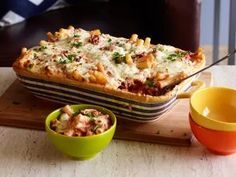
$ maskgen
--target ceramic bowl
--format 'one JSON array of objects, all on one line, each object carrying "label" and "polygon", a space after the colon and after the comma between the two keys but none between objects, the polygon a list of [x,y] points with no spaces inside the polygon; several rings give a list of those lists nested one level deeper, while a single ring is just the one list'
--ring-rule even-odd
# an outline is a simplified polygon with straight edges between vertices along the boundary
[{"label": "ceramic bowl", "polygon": [[102,112],[102,113],[109,114],[112,120],[113,124],[109,129],[104,132],[100,134],[96,135],[81,137],[71,137],[59,134],[54,131],[50,128],[50,123],[52,120],[57,118],[60,113],[60,109],[58,109],[54,111],[48,115],[45,121],[45,126],[47,134],[49,139],[56,148],[60,151],[67,155],[77,159],[80,160],[84,160],[89,159],[93,157],[103,150],[109,144],[113,137],[116,127],[116,118],[114,114],[109,110],[102,107],[92,105],[80,104],[78,105],[71,105],[71,108],[75,111],[82,110],[80,109],[92,108],[96,109]]},{"label": "ceramic bowl", "polygon": [[192,118],[190,114],[189,113],[189,118],[191,129],[194,135],[199,142],[206,147],[212,152],[215,154],[222,155],[227,155],[232,154],[236,152],[236,131],[218,131],[209,129],[201,126],[196,123]]},{"label": "ceramic bowl", "polygon": [[206,128],[213,130],[224,131],[236,131],[236,90],[234,89],[219,87],[207,87],[209,88],[202,89],[196,92],[191,96],[190,103],[190,113],[194,122],[203,127]]}]

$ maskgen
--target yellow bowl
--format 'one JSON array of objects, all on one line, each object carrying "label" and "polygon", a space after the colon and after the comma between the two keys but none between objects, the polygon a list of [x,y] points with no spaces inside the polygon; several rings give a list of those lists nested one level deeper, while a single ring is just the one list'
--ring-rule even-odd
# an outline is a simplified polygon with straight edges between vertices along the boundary
[{"label": "yellow bowl", "polygon": [[209,129],[223,131],[236,131],[236,90],[234,89],[227,88],[221,87],[207,87],[209,88],[202,89],[196,92],[191,96],[190,101],[190,113],[194,121],[201,126]]}]

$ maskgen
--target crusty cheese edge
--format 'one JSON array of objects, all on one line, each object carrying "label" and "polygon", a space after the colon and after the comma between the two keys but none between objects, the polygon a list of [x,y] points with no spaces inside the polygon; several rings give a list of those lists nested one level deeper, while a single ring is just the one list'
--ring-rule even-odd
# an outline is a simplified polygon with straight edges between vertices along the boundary
[{"label": "crusty cheese edge", "polygon": [[[130,92],[127,91],[110,88],[103,85],[96,84],[87,82],[78,82],[78,81],[67,78],[65,75],[61,74],[55,74],[51,76],[49,76],[45,74],[32,73],[27,70],[26,70],[19,65],[19,60],[24,59],[22,58],[27,57],[27,54],[23,54],[14,62],[13,67],[14,71],[19,75],[27,77],[39,79],[47,81],[51,81],[54,82],[73,86],[77,86],[83,88],[100,92],[112,95],[131,100],[144,103],[159,103],[167,101],[174,96],[183,91],[183,88],[194,80],[194,78],[191,78],[185,81],[184,81],[178,85],[172,90],[168,92],[164,95],[159,96],[143,95]],[[193,67],[195,67],[194,72],[195,72],[201,69],[205,66],[205,57],[202,53],[200,62],[196,63],[198,64]]]}]

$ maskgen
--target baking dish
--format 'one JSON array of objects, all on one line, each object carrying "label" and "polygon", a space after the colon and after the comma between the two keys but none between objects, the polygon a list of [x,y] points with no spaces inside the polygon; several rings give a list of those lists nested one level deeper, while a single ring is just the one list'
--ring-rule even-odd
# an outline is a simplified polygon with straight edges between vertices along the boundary
[{"label": "baking dish", "polygon": [[[93,104],[105,107],[113,111],[117,116],[119,118],[127,119],[132,121],[143,122],[148,122],[157,120],[162,115],[172,108],[178,99],[185,98],[189,98],[193,92],[204,86],[204,83],[201,81],[192,79],[183,84],[182,88],[169,98],[165,99],[163,96],[163,101],[157,102],[150,102],[152,103],[131,100],[131,99],[119,97],[108,93],[96,91],[94,90],[73,85],[66,85],[61,83],[57,83],[52,81],[47,81],[35,78],[17,75],[18,79],[20,80],[24,87],[28,89],[32,94],[39,98],[47,100],[64,104],[73,104],[84,103]],[[192,86],[196,86],[193,90],[189,92],[183,92]]]},{"label": "baking dish", "polygon": [[176,48],[172,46],[159,44],[155,45],[151,44],[151,38],[139,39],[137,34],[133,34],[130,39],[103,34],[98,30],[87,31],[80,28],[76,29],[71,26],[66,29],[61,28],[58,32],[53,33],[48,32],[48,41],[40,41],[39,45],[29,49],[23,48],[20,57],[13,63],[13,68],[22,84],[36,96],[53,101],[69,104],[86,103],[100,105],[112,110],[117,116],[137,121],[151,121],[155,120],[172,107],[178,98],[189,97],[190,94],[182,93],[192,85],[197,85],[196,89],[204,84],[199,81],[193,81],[197,78],[192,78],[184,81],[173,88],[166,89],[166,86],[199,70],[205,65],[205,58],[201,48],[194,53]]}]

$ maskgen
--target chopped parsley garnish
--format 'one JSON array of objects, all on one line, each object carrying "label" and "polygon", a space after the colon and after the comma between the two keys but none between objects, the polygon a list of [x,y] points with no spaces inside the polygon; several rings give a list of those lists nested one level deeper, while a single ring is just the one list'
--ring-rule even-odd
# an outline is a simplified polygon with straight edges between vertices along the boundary
[{"label": "chopped parsley garnish", "polygon": [[[79,114],[81,112],[79,111],[75,111],[73,115],[73,117]],[[62,113],[63,113],[63,112],[62,111]]]},{"label": "chopped parsley garnish", "polygon": [[120,47],[124,47],[125,45],[121,43],[119,43],[118,46]]},{"label": "chopped parsley garnish", "polygon": [[170,54],[167,58],[167,60],[174,61],[179,58],[185,57],[184,56],[188,53],[184,51],[185,52],[181,51],[177,51],[174,53]]},{"label": "chopped parsley garnish", "polygon": [[112,56],[112,58],[116,64],[125,63],[126,63],[126,61],[125,56],[124,56],[117,52],[114,52]]},{"label": "chopped parsley garnish", "polygon": [[86,114],[84,114],[88,117],[89,117],[90,120],[93,120],[94,119],[94,115],[90,112]]},{"label": "chopped parsley garnish", "polygon": [[75,60],[76,56],[77,55],[72,54],[71,55],[67,55],[66,58],[61,58],[59,61],[60,64],[66,64],[71,63]]},{"label": "chopped parsley garnish", "polygon": [[97,129],[101,126],[100,125],[96,125],[93,129],[93,131],[97,131],[95,130]]},{"label": "chopped parsley garnish", "polygon": [[113,58],[117,58],[121,56],[122,55],[117,52],[114,52],[112,56]]},{"label": "chopped parsley garnish", "polygon": [[74,47],[78,48],[82,46],[82,42],[75,42],[77,43],[72,43],[71,46]]},{"label": "chopped parsley garnish", "polygon": [[76,34],[75,34],[74,37],[78,37],[79,39],[80,35]]},{"label": "chopped parsley garnish", "polygon": [[166,58],[171,61],[175,61],[177,58],[177,54],[175,53],[171,54]]},{"label": "chopped parsley garnish", "polygon": [[67,59],[71,62],[75,59],[76,55],[72,54],[70,55],[69,56],[68,54]]},{"label": "chopped parsley garnish", "polygon": [[41,46],[41,49],[47,49],[47,47],[45,46]]},{"label": "chopped parsley garnish", "polygon": [[151,87],[155,87],[155,85],[154,81],[150,80],[146,80],[145,83],[148,87],[153,88]]},{"label": "chopped parsley garnish", "polygon": [[162,46],[158,46],[157,50],[158,50],[162,52],[164,51],[164,47]]},{"label": "chopped parsley garnish", "polygon": [[108,40],[109,43],[113,41],[112,40],[110,37]]},{"label": "chopped parsley garnish", "polygon": [[62,64],[67,64],[68,63],[66,59],[64,58],[60,58],[59,62],[57,63]]},{"label": "chopped parsley garnish", "polygon": [[32,49],[37,52],[41,51],[45,49],[47,49],[47,47],[45,46],[41,46],[37,48]]}]

